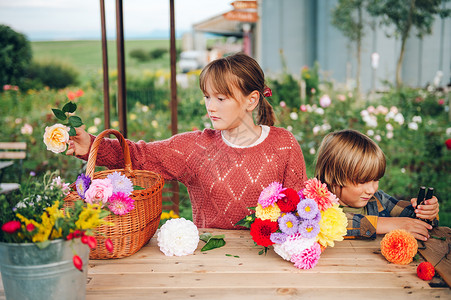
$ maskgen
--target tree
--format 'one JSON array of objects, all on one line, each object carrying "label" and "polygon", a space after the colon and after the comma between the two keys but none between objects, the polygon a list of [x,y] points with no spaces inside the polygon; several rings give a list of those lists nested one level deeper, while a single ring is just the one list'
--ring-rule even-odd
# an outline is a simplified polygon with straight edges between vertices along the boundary
[{"label": "tree", "polygon": [[387,27],[386,36],[391,36],[388,30],[393,29],[395,37],[400,37],[401,41],[401,48],[397,63],[396,72],[396,85],[398,88],[402,85],[401,70],[403,60],[405,52],[405,45],[412,28],[416,28],[416,35],[422,39],[424,35],[428,35],[432,33],[432,27],[436,14],[443,18],[450,15],[451,10],[446,8],[443,4],[450,0],[371,0],[368,6],[368,12],[372,15],[380,18],[380,24]]},{"label": "tree", "polygon": [[6,25],[0,25],[0,86],[7,84],[19,84],[21,81],[32,59],[32,52],[30,43],[24,35],[15,31]]},{"label": "tree", "polygon": [[344,36],[349,39],[351,43],[355,42],[356,46],[357,60],[356,85],[356,91],[358,96],[360,93],[360,83],[361,61],[361,46],[364,35],[364,23],[362,17],[365,1],[366,0],[339,0],[338,4],[332,11],[332,24],[343,33]]}]

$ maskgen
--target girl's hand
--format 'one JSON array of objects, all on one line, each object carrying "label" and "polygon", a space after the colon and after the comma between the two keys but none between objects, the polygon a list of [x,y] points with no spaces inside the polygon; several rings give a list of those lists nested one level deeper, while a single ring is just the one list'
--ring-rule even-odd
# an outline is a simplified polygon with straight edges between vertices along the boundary
[{"label": "girl's hand", "polygon": [[76,155],[81,156],[86,155],[89,151],[91,144],[91,136],[85,131],[85,127],[84,125],[78,128],[75,128],[76,132],[76,136],[71,136],[68,144],[68,148],[66,152],[66,155]]},{"label": "girl's hand", "polygon": [[411,233],[415,238],[419,240],[426,241],[430,237],[428,230],[432,230],[432,226],[425,222],[418,219],[411,218],[407,217],[379,217],[378,220],[376,231],[377,234],[384,234],[396,229],[403,229]]},{"label": "girl's hand", "polygon": [[439,212],[439,205],[438,200],[434,195],[431,199],[425,200],[422,204],[417,206],[417,199],[412,197],[411,201],[412,205],[415,209],[415,213],[417,217],[421,219],[434,220],[437,216]]}]

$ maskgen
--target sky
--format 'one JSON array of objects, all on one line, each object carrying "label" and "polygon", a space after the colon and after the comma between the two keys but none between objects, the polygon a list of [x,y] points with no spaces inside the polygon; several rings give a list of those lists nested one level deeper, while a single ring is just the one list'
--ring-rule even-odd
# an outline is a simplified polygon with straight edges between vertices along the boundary
[{"label": "sky", "polygon": [[[0,24],[10,26],[13,30],[25,34],[30,41],[43,40],[101,39],[100,0],[0,0]],[[123,11],[124,33],[125,39],[144,38],[169,38],[170,17],[169,12],[169,0],[123,0]],[[231,4],[234,0],[174,0],[176,36],[191,29],[192,25],[233,9]],[[116,30],[116,0],[105,0],[107,36],[114,38]]]}]

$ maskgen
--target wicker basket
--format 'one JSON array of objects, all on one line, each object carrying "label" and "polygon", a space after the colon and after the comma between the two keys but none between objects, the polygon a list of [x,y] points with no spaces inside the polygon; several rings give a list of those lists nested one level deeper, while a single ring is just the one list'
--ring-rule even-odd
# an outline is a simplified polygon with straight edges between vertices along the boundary
[{"label": "wicker basket", "polygon": [[[121,216],[111,214],[104,219],[115,224],[114,226],[99,226],[96,230],[97,247],[90,252],[90,259],[99,259],[120,258],[129,256],[135,253],[148,242],[155,233],[159,224],[162,210],[162,191],[164,183],[162,176],[153,172],[141,170],[133,170],[128,146],[124,138],[119,131],[108,129],[99,134],[93,142],[88,158],[86,174],[93,179],[104,178],[115,171],[125,175],[131,180],[133,184],[145,188],[142,190],[136,190],[132,192],[131,196],[134,200],[135,208],[125,215]],[[99,146],[102,139],[110,134],[114,134],[118,139],[123,150],[125,165],[125,169],[107,170],[94,173],[96,159]],[[72,191],[65,199],[65,206],[72,206],[74,201],[81,199],[76,191]],[[115,250],[111,253],[106,250],[104,242],[108,237],[112,240]]]}]

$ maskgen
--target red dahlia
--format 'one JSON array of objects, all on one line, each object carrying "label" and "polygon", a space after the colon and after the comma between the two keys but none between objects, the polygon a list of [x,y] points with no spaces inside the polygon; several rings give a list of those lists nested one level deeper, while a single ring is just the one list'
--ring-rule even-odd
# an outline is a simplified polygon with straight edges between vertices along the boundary
[{"label": "red dahlia", "polygon": [[277,222],[273,222],[269,220],[262,220],[258,218],[252,224],[250,229],[250,233],[253,239],[257,244],[262,246],[267,247],[273,244],[274,244],[270,239],[271,233],[275,232],[278,228],[278,224]]},{"label": "red dahlia", "polygon": [[277,204],[281,211],[284,212],[291,212],[295,210],[297,206],[300,201],[300,198],[298,194],[295,190],[291,188],[288,188],[284,190],[285,197],[281,198],[282,199],[277,200]]}]

